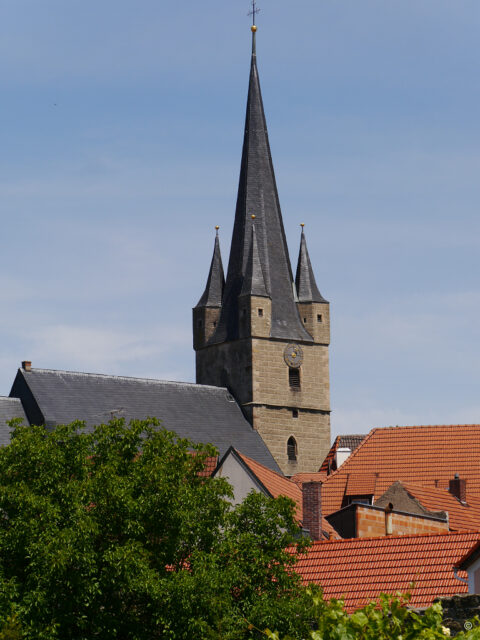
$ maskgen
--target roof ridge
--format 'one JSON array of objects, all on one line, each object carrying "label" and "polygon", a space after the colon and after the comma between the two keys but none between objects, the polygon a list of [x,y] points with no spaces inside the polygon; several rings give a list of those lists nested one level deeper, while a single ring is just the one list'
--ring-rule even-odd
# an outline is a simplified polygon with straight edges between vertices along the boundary
[{"label": "roof ridge", "polygon": [[[147,382],[161,384],[183,386],[183,387],[188,386],[195,388],[217,390],[229,393],[227,387],[220,387],[213,385],[208,385],[191,382],[165,380],[153,378],[145,378],[134,376],[124,376],[118,375],[75,371],[37,368],[32,368],[31,372],[62,374],[76,376],[95,377],[119,380],[125,380]],[[19,369],[19,371],[23,371],[23,369]]]},{"label": "roof ridge", "polygon": [[234,450],[241,456],[245,463],[245,459],[249,461],[251,461],[265,469],[267,471],[279,477],[280,479],[285,480],[293,485],[297,486],[297,484],[289,478],[267,467],[261,463],[246,455],[241,452],[237,449]]},{"label": "roof ridge", "polygon": [[371,430],[365,437],[355,450],[350,454],[343,464],[330,474],[329,474],[324,482],[328,482],[330,478],[335,477],[338,473],[340,471],[344,470],[346,465],[351,462],[351,461],[358,453],[375,432],[381,428],[376,427]]},{"label": "roof ridge", "polygon": [[350,543],[351,544],[362,542],[385,540],[405,540],[425,538],[430,537],[455,536],[478,535],[480,541],[480,529],[475,530],[449,531],[433,533],[413,534],[404,534],[366,537],[348,538],[343,538],[339,540],[326,540],[314,541],[311,547],[307,550],[307,554],[317,545],[329,543],[336,543],[340,542],[344,544]]},{"label": "roof ridge", "polygon": [[404,429],[416,429],[420,428],[425,429],[432,428],[455,427],[480,427],[480,423],[456,423],[452,424],[448,424],[412,425],[401,425],[382,427],[376,427],[375,430],[383,430]]}]

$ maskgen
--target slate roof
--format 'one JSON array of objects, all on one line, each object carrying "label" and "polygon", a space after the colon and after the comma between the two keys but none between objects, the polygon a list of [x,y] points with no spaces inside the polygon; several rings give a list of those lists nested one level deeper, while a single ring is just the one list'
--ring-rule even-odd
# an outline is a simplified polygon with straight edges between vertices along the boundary
[{"label": "slate roof", "polygon": [[77,419],[85,420],[88,428],[115,417],[122,417],[127,420],[154,417],[160,418],[164,427],[197,442],[212,443],[218,448],[221,456],[232,445],[246,452],[269,468],[279,471],[277,464],[260,436],[245,419],[238,405],[226,389],[212,386],[147,379],[31,368],[31,372],[19,368],[10,396],[21,398],[30,423],[53,425],[67,423]]},{"label": "slate roof", "polygon": [[303,326],[295,303],[293,277],[283,224],[272,160],[257,68],[256,54],[254,49],[252,54],[243,146],[236,211],[221,315],[218,326],[210,341],[215,343],[238,339],[239,335],[238,297],[242,290],[252,243],[252,214],[256,216],[254,221],[259,256],[267,294],[272,299],[272,314],[271,337],[312,342],[312,338]]},{"label": "slate roof", "polygon": [[331,448],[321,466],[319,471],[324,472],[329,472],[329,466],[331,471],[336,469],[335,463],[337,448],[349,448],[353,452],[361,443],[366,437],[366,435],[350,434],[352,435],[343,435],[337,436]]},{"label": "slate roof", "polygon": [[[263,465],[243,454],[236,450],[236,453],[253,474],[257,480],[266,490],[271,497],[276,498],[280,496],[286,496],[293,500],[296,504],[296,516],[301,523],[303,519],[303,503],[301,486],[279,473],[274,472]],[[325,537],[338,538],[339,536],[335,529],[326,519],[322,517],[322,530]]]},{"label": "slate roof", "polygon": [[209,273],[205,290],[196,306],[197,307],[220,307],[222,302],[223,292],[225,283],[224,274],[219,241],[218,231],[217,229],[214,246],[214,250],[210,267]]},{"label": "slate roof", "polygon": [[299,302],[314,302],[327,303],[319,291],[316,283],[309,255],[306,243],[305,233],[302,226],[300,247],[297,265],[296,278],[296,289]]},{"label": "slate roof", "polygon": [[10,434],[11,430],[7,423],[9,421],[15,418],[21,418],[25,424],[29,424],[20,400],[15,398],[0,397],[0,447],[9,444],[10,440]]},{"label": "slate roof", "polygon": [[[376,501],[396,480],[434,488],[447,489],[455,474],[466,480],[467,504],[480,503],[480,425],[441,425],[433,426],[391,427],[373,429],[369,434],[338,470],[329,475],[322,486],[322,507],[326,516],[342,508],[347,483],[354,482],[353,476],[363,477],[367,474],[375,474],[374,498]],[[372,487],[372,480],[368,486]]]},{"label": "slate roof", "polygon": [[266,289],[265,280],[259,255],[255,227],[256,226],[252,225],[250,252],[247,264],[246,271],[240,295],[245,295],[269,297]]},{"label": "slate roof", "polygon": [[[322,586],[325,599],[344,597],[347,610],[351,611],[364,605],[378,597],[381,593],[412,592],[411,606],[424,607],[431,605],[436,597],[445,597],[468,592],[468,585],[456,579],[452,568],[480,539],[480,532],[418,535],[391,536],[376,538],[358,538],[315,542],[299,560],[295,569],[301,576],[304,583],[314,582]],[[466,577],[465,573],[459,573],[460,577]],[[409,588],[413,581],[415,587]]]}]

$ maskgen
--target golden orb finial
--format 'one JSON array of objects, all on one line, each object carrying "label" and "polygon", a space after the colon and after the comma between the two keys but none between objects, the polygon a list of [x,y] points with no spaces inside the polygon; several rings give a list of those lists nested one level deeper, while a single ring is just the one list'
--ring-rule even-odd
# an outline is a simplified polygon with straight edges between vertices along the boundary
[{"label": "golden orb finial", "polygon": [[220,227],[218,226],[220,225],[216,225],[215,228],[217,231],[218,231]]},{"label": "golden orb finial", "polygon": [[256,25],[252,25],[251,28],[251,30],[254,34],[257,30],[257,26]]},{"label": "golden orb finial", "polygon": [[252,220],[255,220],[256,219],[256,215],[254,214],[252,214],[251,217]]},{"label": "golden orb finial", "polygon": [[305,225],[305,223],[300,223],[300,225],[302,228],[303,229]]}]

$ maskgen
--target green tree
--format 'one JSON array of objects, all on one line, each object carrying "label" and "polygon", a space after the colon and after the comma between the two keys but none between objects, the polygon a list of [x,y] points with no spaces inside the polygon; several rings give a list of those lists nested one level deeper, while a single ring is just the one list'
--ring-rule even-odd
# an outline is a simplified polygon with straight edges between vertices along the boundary
[{"label": "green tree", "polygon": [[252,493],[241,505],[231,508],[232,489],[225,480],[200,477],[206,458],[216,453],[212,446],[195,444],[163,429],[155,419],[125,423],[120,419],[98,426],[89,434],[80,422],[47,430],[43,427],[15,425],[11,444],[0,450],[0,628],[9,628],[15,610],[13,634],[19,624],[24,638],[39,640],[143,639],[168,638],[251,638],[260,636],[252,627],[278,629],[281,633],[299,637],[308,630],[312,606],[292,569],[295,557],[286,547],[301,548],[303,544],[293,513],[293,503],[285,498],[274,500]]}]

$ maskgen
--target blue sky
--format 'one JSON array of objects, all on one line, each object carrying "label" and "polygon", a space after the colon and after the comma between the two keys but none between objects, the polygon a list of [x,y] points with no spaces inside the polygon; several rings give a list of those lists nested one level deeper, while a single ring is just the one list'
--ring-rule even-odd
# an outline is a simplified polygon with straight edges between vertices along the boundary
[{"label": "blue sky", "polygon": [[[240,159],[249,65],[250,36],[247,0],[163,2],[148,0],[4,0],[0,9],[0,197],[1,237],[0,394],[7,395],[21,359],[32,359],[33,366],[193,381],[194,357],[191,342],[191,309],[202,293],[211,256],[215,225],[219,223],[224,263],[228,257]],[[263,0],[258,20],[258,60],[273,156],[292,262],[297,260],[300,221],[304,223],[320,290],[332,303],[331,377],[333,434],[365,432],[375,425],[480,422],[480,221],[480,167],[478,54],[479,0],[306,0],[299,2]]]}]

